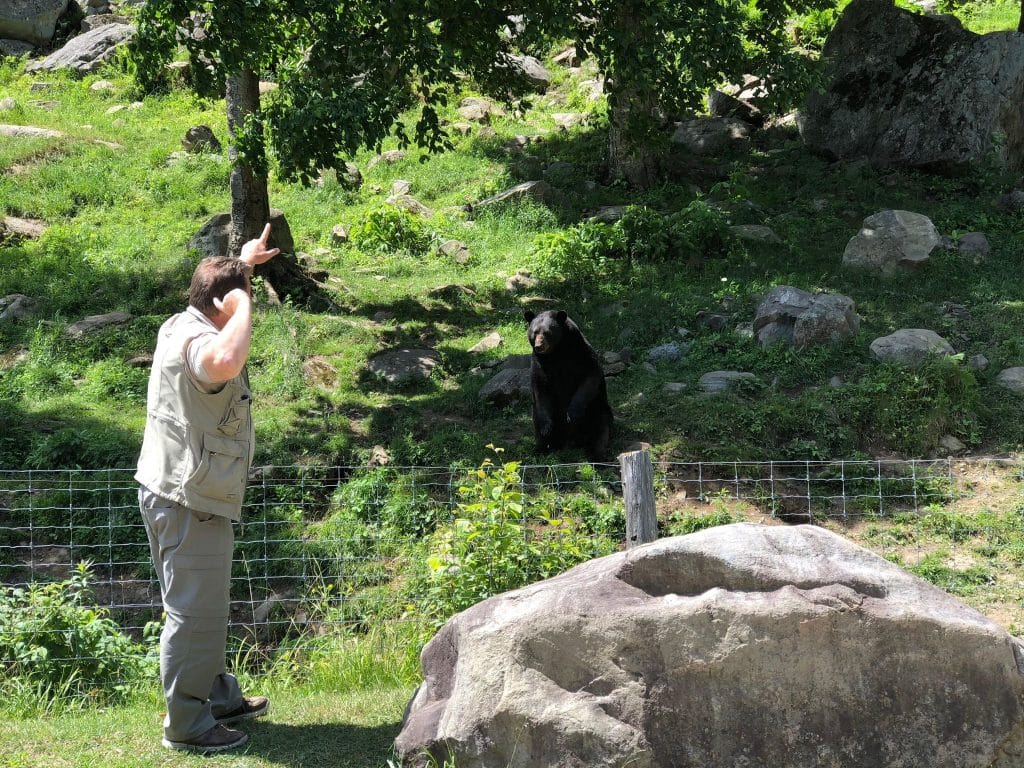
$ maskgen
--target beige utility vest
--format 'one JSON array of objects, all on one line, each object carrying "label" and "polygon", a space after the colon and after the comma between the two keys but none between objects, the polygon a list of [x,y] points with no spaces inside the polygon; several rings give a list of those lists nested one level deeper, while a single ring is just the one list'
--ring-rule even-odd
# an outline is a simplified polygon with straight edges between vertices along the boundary
[{"label": "beige utility vest", "polygon": [[200,336],[217,332],[217,328],[198,310],[190,306],[187,311],[171,316],[160,329],[148,386],[146,427],[135,479],[155,494],[192,509],[239,520],[246,483],[254,449],[254,432],[250,411],[251,397],[246,370],[225,384],[217,393],[202,393],[188,373],[185,350],[189,342]]}]

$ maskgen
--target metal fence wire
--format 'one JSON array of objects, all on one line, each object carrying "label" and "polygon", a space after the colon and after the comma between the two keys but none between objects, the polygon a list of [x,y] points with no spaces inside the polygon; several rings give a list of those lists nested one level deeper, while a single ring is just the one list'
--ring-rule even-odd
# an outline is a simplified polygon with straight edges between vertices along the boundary
[{"label": "metal fence wire", "polygon": [[[1024,564],[1024,502],[1019,464],[1012,461],[842,461],[665,462],[655,465],[653,497],[657,499],[659,536],[684,533],[710,525],[743,520],[824,525],[925,576],[953,592],[974,590],[976,608],[991,607],[1003,625],[1024,626],[1024,583],[1000,584],[989,601],[983,591],[1000,580],[988,562],[989,574],[977,575],[977,553],[1002,547]],[[316,610],[316,633],[359,628],[374,599],[383,599],[403,552],[427,542],[432,532],[455,520],[464,501],[461,491],[471,470],[435,467],[270,466],[257,468],[252,475],[236,537],[229,630],[233,649],[249,644],[271,654],[288,633],[304,627]],[[137,488],[130,469],[0,471],[0,590],[68,580],[80,562],[90,563],[94,606],[105,608],[126,634],[139,639],[147,623],[161,619],[160,595],[137,502]],[[604,536],[624,537],[622,482],[617,465],[570,464],[518,466],[520,492],[561,516],[603,516]],[[941,582],[942,568],[949,570],[949,584]],[[0,657],[0,669],[13,662]]]}]

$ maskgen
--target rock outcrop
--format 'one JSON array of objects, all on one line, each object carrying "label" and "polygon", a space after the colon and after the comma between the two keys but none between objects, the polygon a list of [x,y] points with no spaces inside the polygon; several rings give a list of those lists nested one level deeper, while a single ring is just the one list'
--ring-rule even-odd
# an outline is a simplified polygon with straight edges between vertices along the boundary
[{"label": "rock outcrop", "polygon": [[1024,644],[986,617],[933,586],[835,534],[816,526],[764,526],[742,523],[668,539],[588,562],[554,578],[482,602],[451,619],[422,651],[425,678],[409,706],[395,746],[407,765],[454,759],[459,768],[553,768],[711,766],[870,768],[1012,768],[1024,763]]},{"label": "rock outcrop", "polygon": [[824,77],[825,87],[810,94],[798,122],[805,143],[812,148],[832,158],[866,157],[876,165],[907,166],[939,171],[956,170],[993,157],[1015,169],[1024,166],[1024,122],[1020,117],[1020,105],[1024,99],[1024,36],[1011,31],[978,35],[963,28],[955,17],[916,14],[896,7],[891,0],[855,0],[849,4],[827,40],[823,54],[828,63]]}]

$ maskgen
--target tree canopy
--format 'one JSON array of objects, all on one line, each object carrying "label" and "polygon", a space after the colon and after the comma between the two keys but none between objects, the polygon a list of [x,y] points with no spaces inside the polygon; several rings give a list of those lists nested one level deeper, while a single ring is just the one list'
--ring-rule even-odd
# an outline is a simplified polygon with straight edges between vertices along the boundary
[{"label": "tree canopy", "polygon": [[[182,46],[189,52],[191,82],[199,94],[222,96],[226,78],[247,71],[267,76],[280,86],[243,132],[237,141],[241,155],[257,172],[266,173],[263,139],[268,139],[285,178],[308,181],[324,168],[341,169],[344,159],[365,146],[377,146],[394,130],[403,144],[412,141],[434,150],[444,145],[445,135],[436,110],[446,102],[450,84],[471,76],[485,91],[511,97],[526,92],[529,82],[511,62],[510,15],[543,16],[547,4],[538,0],[510,3],[487,0],[217,0],[149,0],[142,10],[133,55],[142,85],[154,88],[164,76],[163,67]],[[419,116],[409,132],[398,120],[404,111],[419,104]]]}]

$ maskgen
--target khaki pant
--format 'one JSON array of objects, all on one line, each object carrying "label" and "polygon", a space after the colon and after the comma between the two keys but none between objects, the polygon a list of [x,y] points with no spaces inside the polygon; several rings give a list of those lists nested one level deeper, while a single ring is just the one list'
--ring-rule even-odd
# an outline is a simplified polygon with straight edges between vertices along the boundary
[{"label": "khaki pant", "polygon": [[225,659],[231,569],[234,535],[231,522],[228,518],[191,510],[140,488],[139,501],[160,586],[166,618],[160,641],[160,668],[167,709],[164,725],[164,737],[171,741],[190,741],[215,726],[215,719],[241,706],[243,699],[236,677],[226,672]]}]

